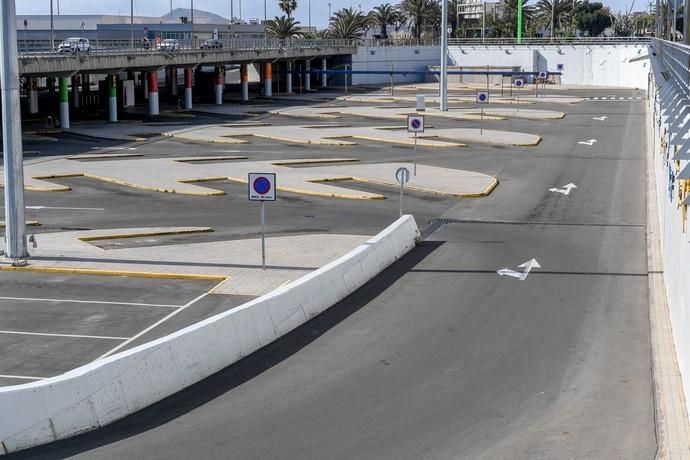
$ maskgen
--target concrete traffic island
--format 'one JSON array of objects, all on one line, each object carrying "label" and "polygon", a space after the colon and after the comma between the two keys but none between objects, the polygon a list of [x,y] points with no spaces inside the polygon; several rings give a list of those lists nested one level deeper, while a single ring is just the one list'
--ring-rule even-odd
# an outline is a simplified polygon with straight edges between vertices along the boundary
[{"label": "concrete traffic island", "polygon": [[0,388],[0,412],[13,415],[3,418],[0,424],[0,455],[63,439],[108,425],[180,391],[234,363],[291,331],[351,294],[413,248],[420,233],[412,216],[403,216],[376,236],[368,239],[346,254],[308,274],[256,299],[156,340],[104,358],[55,377],[31,383]]},{"label": "concrete traffic island", "polygon": [[[277,190],[298,194],[360,200],[383,199],[383,195],[341,187],[336,184],[340,181],[353,181],[377,183],[394,187],[398,186],[394,173],[400,167],[413,168],[410,163],[359,164],[343,158],[263,161],[243,161],[231,159],[240,157],[231,157],[229,162],[211,164],[195,162],[196,158],[168,159],[146,159],[79,162],[66,159],[61,159],[49,162],[25,165],[25,189],[37,191],[68,191],[69,187],[48,182],[50,178],[85,177],[145,190],[168,193],[204,196],[224,195],[224,192],[197,185],[201,182],[229,180],[235,182],[246,183],[249,172],[257,171],[274,172],[279,176]],[[424,192],[449,196],[463,197],[482,196],[491,192],[498,182],[494,177],[477,172],[422,165],[418,165],[418,173],[409,184],[409,188]],[[315,164],[313,167],[293,168],[294,164]]]},{"label": "concrete traffic island", "polygon": [[[357,127],[325,125],[290,126],[268,126],[228,127],[212,125],[193,129],[173,131],[164,134],[178,139],[188,141],[240,144],[249,142],[241,138],[256,137],[278,141],[305,144],[351,146],[358,144],[347,139],[364,140],[404,145],[415,145],[415,135],[407,132],[403,127]],[[536,146],[541,140],[541,136],[516,132],[485,129],[481,135],[479,129],[470,128],[458,129],[436,129],[430,128],[422,135],[418,136],[417,145],[421,147],[460,147],[465,146],[464,142],[471,142],[483,144],[494,144],[518,146]]]},{"label": "concrete traffic island", "polygon": [[[340,107],[336,108],[322,107],[311,107],[305,106],[274,110],[269,113],[277,115],[304,118],[316,118],[337,119],[344,115],[378,119],[405,120],[408,115],[421,115],[413,108],[407,108],[393,107],[389,108],[381,107]],[[537,120],[550,120],[561,119],[565,117],[565,112],[547,110],[502,108],[488,106],[484,110],[484,121],[504,120],[508,118],[517,118]],[[482,119],[479,107],[464,109],[452,109],[448,111],[441,111],[436,108],[428,108],[422,113],[425,117],[478,121]]]},{"label": "concrete traffic island", "polygon": [[[512,96],[500,96],[495,94],[491,94],[490,99],[490,104],[527,104],[527,105],[539,103],[576,104],[585,101],[585,98],[563,95],[548,95],[535,97],[533,93],[524,90],[520,93],[519,100],[515,91]],[[356,96],[343,96],[338,98],[338,100],[354,102],[375,103],[398,102],[416,102],[416,96],[397,96],[375,95],[358,95]],[[449,95],[448,99],[448,103],[473,104],[477,101],[474,95]],[[433,96],[427,96],[425,100],[427,104],[440,104],[440,98]]]}]

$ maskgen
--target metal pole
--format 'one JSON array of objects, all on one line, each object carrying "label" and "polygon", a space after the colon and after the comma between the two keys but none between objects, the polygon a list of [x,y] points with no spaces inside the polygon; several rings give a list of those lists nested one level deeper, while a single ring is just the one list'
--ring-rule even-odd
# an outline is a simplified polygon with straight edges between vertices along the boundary
[{"label": "metal pole", "polygon": [[230,3],[230,21],[232,25],[234,22],[234,0],[231,0]]},{"label": "metal pole", "polygon": [[416,158],[417,154],[417,131],[415,131],[414,140],[413,162],[414,167],[413,168],[413,173],[415,177],[417,174],[417,162]]},{"label": "metal pole", "polygon": [[519,112],[520,104],[520,98],[519,100],[520,94],[520,87],[517,87],[516,91],[517,95],[517,110],[515,111]]},{"label": "metal pole", "polygon": [[480,129],[480,135],[483,135],[483,124],[484,116],[483,105],[480,106],[481,110],[481,114]]},{"label": "metal pole", "polygon": [[447,22],[448,0],[442,0],[442,14],[441,37],[441,43],[440,82],[440,111],[447,111],[448,109],[447,65]]},{"label": "metal pole", "polygon": [[311,15],[311,0],[309,0],[308,3],[308,25],[310,29],[310,33],[311,31],[312,24]]},{"label": "metal pole", "polygon": [[399,208],[399,216],[402,217],[403,215],[403,206],[404,186],[404,180],[400,180],[400,189]]},{"label": "metal pole", "polygon": [[391,72],[390,76],[391,86],[391,97],[394,97],[394,76],[393,74],[394,70],[394,66],[395,65],[391,64]]},{"label": "metal pole", "polygon": [[523,9],[523,0],[518,0],[517,17],[517,44],[521,44],[522,40],[522,31]]},{"label": "metal pole", "polygon": [[131,38],[130,48],[134,48],[134,24],[133,20],[134,14],[134,0],[131,0],[130,16],[130,20]]},{"label": "metal pole", "polygon": [[551,0],[552,5],[551,18],[551,32],[550,36],[552,42],[553,41],[555,24],[555,2],[558,0]]},{"label": "metal pole", "polygon": [[5,255],[16,263],[28,257],[24,210],[24,185],[22,139],[20,101],[16,27],[15,0],[0,0],[0,43],[4,44],[0,48],[0,91],[2,99],[2,117],[5,205],[5,238],[6,242]]},{"label": "metal pole", "polygon": [[482,1],[483,8],[482,15],[482,31],[481,35],[482,39],[482,43],[486,42],[485,41],[485,22],[486,6],[486,2],[484,1]]},{"label": "metal pole", "polygon": [[348,64],[345,64],[345,94],[347,97],[348,93]]},{"label": "metal pole", "polygon": [[261,238],[262,260],[262,269],[265,270],[266,268],[266,264],[265,259],[266,261],[265,250],[265,201],[261,201]]},{"label": "metal pole", "polygon": [[54,50],[54,31],[53,4],[53,0],[50,0],[50,21],[51,41],[51,50]]},{"label": "metal pole", "polygon": [[190,44],[191,42],[191,47],[194,48],[194,11],[193,0],[190,0],[191,4],[191,37]]}]

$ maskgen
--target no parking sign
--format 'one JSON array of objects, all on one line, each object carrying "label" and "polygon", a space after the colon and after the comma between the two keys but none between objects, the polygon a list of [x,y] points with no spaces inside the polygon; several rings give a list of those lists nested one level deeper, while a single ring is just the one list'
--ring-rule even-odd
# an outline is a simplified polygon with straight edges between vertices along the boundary
[{"label": "no parking sign", "polygon": [[543,71],[540,71],[538,74],[538,78],[542,79],[546,79],[547,77],[547,72]]},{"label": "no parking sign", "polygon": [[248,196],[250,201],[276,201],[276,189],[275,185],[276,181],[276,177],[275,173],[249,173],[248,178]]},{"label": "no parking sign", "polygon": [[410,115],[407,119],[407,128],[408,132],[415,133],[424,133],[424,116],[416,116]]}]

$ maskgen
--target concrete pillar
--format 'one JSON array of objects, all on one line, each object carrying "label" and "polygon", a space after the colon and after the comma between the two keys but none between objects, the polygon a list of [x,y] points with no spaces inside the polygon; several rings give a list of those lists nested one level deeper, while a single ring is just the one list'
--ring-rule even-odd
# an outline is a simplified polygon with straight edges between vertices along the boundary
[{"label": "concrete pillar", "polygon": [[214,87],[215,91],[215,105],[222,105],[223,101],[224,78],[223,71],[222,67],[216,65],[215,72],[215,83]]},{"label": "concrete pillar", "polygon": [[150,72],[141,72],[141,77],[143,81],[144,93],[144,99],[147,100],[149,99],[149,81],[150,75],[149,77]]},{"label": "concrete pillar", "polygon": [[322,88],[327,88],[328,85],[327,80],[327,76],[326,71],[328,70],[327,67],[327,58],[322,58],[322,63],[321,84]]},{"label": "concrete pillar", "polygon": [[248,68],[247,64],[242,64],[240,67],[241,92],[242,101],[249,101],[249,83]]},{"label": "concrete pillar", "polygon": [[148,73],[148,94],[149,110],[149,114],[154,116],[159,114],[159,105],[158,82],[158,71],[152,71]]},{"label": "concrete pillar", "polygon": [[311,66],[311,62],[312,61],[309,60],[305,61],[305,71],[306,71],[304,75],[304,88],[306,92],[311,91],[311,72],[310,74]]},{"label": "concrete pillar", "polygon": [[264,94],[267,98],[272,96],[272,63],[265,63],[264,72]]},{"label": "concrete pillar", "polygon": [[80,87],[79,78],[78,76],[74,76],[73,78],[72,76],[72,85],[73,107],[75,108],[79,108],[80,106]]},{"label": "concrete pillar", "polygon": [[108,97],[109,119],[110,122],[118,122],[117,105],[117,75],[107,75],[108,91]]},{"label": "concrete pillar", "polygon": [[187,110],[191,110],[193,106],[192,101],[192,92],[193,72],[193,68],[184,68],[184,76],[185,98],[185,107]]},{"label": "concrete pillar", "polygon": [[292,94],[293,92],[293,82],[292,65],[292,61],[291,63],[290,61],[286,63],[286,93],[288,94]]},{"label": "concrete pillar", "polygon": [[90,89],[90,78],[88,74],[82,74],[81,77],[81,86],[82,84],[81,92],[87,94],[89,93]]},{"label": "concrete pillar", "polygon": [[177,68],[173,67],[170,69],[171,87],[171,95],[174,96],[178,96],[177,77]]},{"label": "concrete pillar", "polygon": [[31,114],[35,114],[39,112],[38,97],[37,84],[35,76],[34,77],[29,78],[29,111]]},{"label": "concrete pillar", "polygon": [[59,98],[60,120],[60,124],[61,128],[66,129],[70,129],[69,108],[68,79],[66,78],[59,78]]}]

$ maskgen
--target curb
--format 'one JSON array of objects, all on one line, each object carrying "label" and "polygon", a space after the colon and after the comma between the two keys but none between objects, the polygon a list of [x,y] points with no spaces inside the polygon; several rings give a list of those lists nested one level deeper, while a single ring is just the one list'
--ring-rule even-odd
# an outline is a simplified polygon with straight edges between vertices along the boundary
[{"label": "curb", "polygon": [[71,274],[101,276],[118,276],[148,278],[165,279],[195,280],[198,281],[224,281],[230,277],[220,275],[183,274],[179,273],[145,272],[111,270],[67,268],[36,266],[26,266],[22,267],[6,266],[0,266],[0,271],[28,272],[45,273]]},{"label": "curb", "polygon": [[126,234],[105,235],[77,237],[77,239],[84,242],[118,239],[124,239],[159,236],[174,235],[209,233],[213,232],[213,228],[208,227],[203,228],[182,230],[177,230],[153,232],[145,232]]}]

